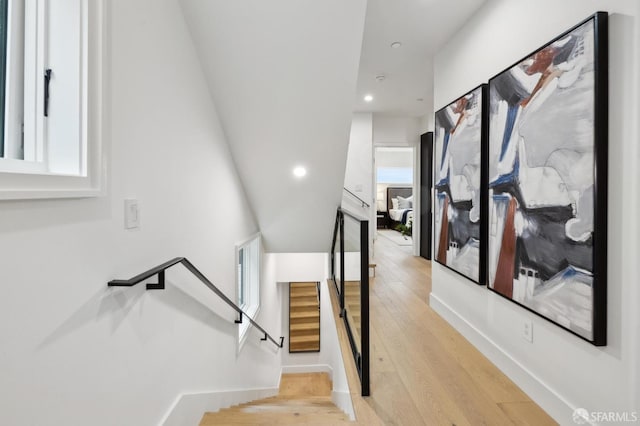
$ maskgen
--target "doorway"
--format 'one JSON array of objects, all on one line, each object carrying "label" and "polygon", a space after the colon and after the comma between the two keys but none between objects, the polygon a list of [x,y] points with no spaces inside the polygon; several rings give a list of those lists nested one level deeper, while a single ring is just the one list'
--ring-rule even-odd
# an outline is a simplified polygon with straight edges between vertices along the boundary
[{"label": "doorway", "polygon": [[415,199],[419,196],[415,190],[416,177],[415,172],[415,149],[411,147],[376,147],[374,157],[374,184],[376,199],[376,238],[384,238],[390,240],[398,250],[406,251],[411,253],[415,253],[415,244],[413,236],[418,214],[414,214]]}]

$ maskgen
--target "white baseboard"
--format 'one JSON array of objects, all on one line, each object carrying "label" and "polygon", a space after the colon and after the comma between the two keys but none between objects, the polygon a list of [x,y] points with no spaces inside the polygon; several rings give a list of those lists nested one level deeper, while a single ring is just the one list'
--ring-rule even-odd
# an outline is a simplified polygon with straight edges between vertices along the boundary
[{"label": "white baseboard", "polygon": [[332,391],[332,402],[339,408],[348,416],[351,421],[355,421],[356,419],[352,401],[350,393],[345,391]]},{"label": "white baseboard", "polygon": [[189,393],[178,396],[160,424],[163,426],[183,426],[198,425],[206,412],[215,412],[223,408],[255,400],[274,396],[278,394],[278,387],[274,388],[255,389],[247,390],[222,391],[195,393]]},{"label": "white baseboard", "polygon": [[475,347],[506,375],[555,420],[561,424],[574,424],[571,415],[576,407],[574,407],[536,375],[507,352],[488,336],[472,324],[437,296],[430,293],[430,306],[469,341]]}]

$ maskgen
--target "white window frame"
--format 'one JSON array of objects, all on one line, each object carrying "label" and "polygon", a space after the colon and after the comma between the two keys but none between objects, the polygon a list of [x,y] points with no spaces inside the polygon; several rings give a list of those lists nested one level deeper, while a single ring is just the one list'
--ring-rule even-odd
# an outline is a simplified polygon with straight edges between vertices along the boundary
[{"label": "white window frame", "polygon": [[[256,319],[260,309],[260,289],[262,278],[262,252],[261,235],[258,233],[241,243],[236,245],[235,251],[236,279],[236,304],[254,320]],[[238,325],[238,351],[242,348],[247,337],[251,325],[249,319],[243,318],[243,322]],[[241,252],[246,253],[248,252],[251,259],[248,264],[241,264]],[[245,285],[244,300],[242,304],[240,302],[240,288]],[[243,271],[240,266],[246,266]]]},{"label": "white window frame", "polygon": [[[0,200],[56,198],[72,198],[100,196],[105,194],[106,171],[103,138],[103,118],[108,110],[104,73],[107,55],[106,42],[106,0],[79,0],[78,6],[79,10],[78,47],[80,68],[78,106],[78,127],[71,130],[77,133],[78,173],[64,173],[52,171],[48,162],[48,149],[54,141],[48,141],[43,138],[46,133],[47,119],[41,119],[43,110],[44,72],[47,67],[47,49],[33,47],[37,44],[45,46],[46,23],[44,17],[52,11],[47,11],[49,0],[30,0],[25,3],[25,15],[32,18],[25,20],[27,27],[37,22],[37,31],[25,32],[25,64],[24,70],[25,88],[25,107],[36,111],[29,122],[29,114],[25,114],[25,152],[28,144],[27,138],[34,138],[31,147],[35,151],[29,156],[37,161],[30,161],[5,158],[0,158]],[[35,7],[38,11],[34,13],[28,7]],[[30,67],[30,60],[36,66]],[[28,84],[29,80],[37,84]]]}]

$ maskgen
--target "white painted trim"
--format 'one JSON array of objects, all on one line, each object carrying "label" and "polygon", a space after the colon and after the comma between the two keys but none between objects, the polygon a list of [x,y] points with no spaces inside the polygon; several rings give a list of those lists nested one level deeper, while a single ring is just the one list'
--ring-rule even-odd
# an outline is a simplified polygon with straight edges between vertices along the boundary
[{"label": "white painted trim", "polygon": [[476,348],[517,385],[534,401],[552,417],[561,424],[574,424],[571,415],[577,407],[566,400],[560,394],[512,356],[484,333],[467,320],[436,295],[430,293],[430,306],[435,311],[459,332]]},{"label": "white painted trim", "polygon": [[[108,22],[108,2],[101,0],[90,1],[82,0],[81,56],[80,60],[89,68],[82,71],[80,97],[79,101],[85,108],[83,114],[80,132],[83,153],[86,154],[80,174],[67,175],[59,173],[51,173],[25,163],[26,170],[19,171],[13,166],[16,162],[2,161],[0,165],[0,200],[74,198],[98,197],[105,195],[107,163],[105,145],[108,129],[105,122],[108,115],[110,98],[108,82],[109,52],[108,38],[105,33]],[[34,108],[38,111],[42,110],[42,94],[36,94],[35,98],[39,103]],[[42,85],[42,80],[38,74],[37,83]],[[39,70],[46,68],[38,65]]]},{"label": "white painted trim", "polygon": [[332,402],[339,408],[348,416],[351,421],[355,421],[356,419],[350,392],[346,391],[332,391]]},{"label": "white painted trim", "polygon": [[173,426],[196,425],[200,422],[205,412],[216,412],[224,408],[260,399],[276,396],[279,388],[275,388],[269,388],[227,391],[218,391],[194,393],[184,393],[178,396],[158,425],[167,426]]}]

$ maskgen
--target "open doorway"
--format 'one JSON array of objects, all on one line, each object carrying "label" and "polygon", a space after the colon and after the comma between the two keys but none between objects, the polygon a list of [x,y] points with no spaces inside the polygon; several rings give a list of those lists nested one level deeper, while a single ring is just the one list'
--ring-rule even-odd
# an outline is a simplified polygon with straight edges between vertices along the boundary
[{"label": "open doorway", "polygon": [[374,185],[376,193],[376,238],[385,238],[392,241],[399,250],[414,252],[414,245],[413,232],[415,228],[416,219],[414,215],[415,195],[415,149],[411,147],[375,147],[375,156]]}]

